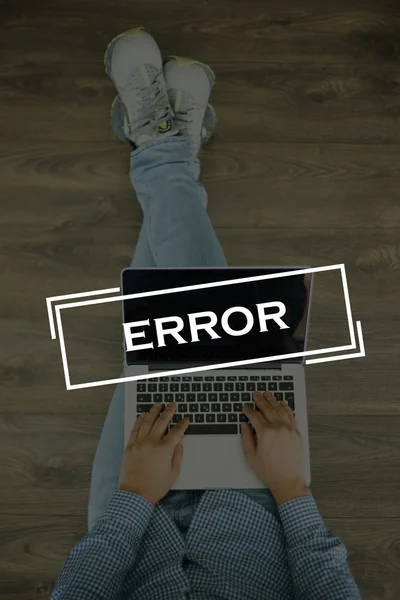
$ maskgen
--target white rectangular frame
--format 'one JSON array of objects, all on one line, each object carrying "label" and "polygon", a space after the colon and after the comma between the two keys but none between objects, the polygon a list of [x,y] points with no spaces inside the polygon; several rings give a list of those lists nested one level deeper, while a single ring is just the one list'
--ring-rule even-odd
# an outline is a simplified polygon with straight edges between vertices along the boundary
[{"label": "white rectangular frame", "polygon": [[[289,358],[302,357],[353,350],[357,347],[345,269],[345,264],[339,264],[320,267],[310,268],[242,278],[237,279],[164,289],[127,295],[123,295],[56,305],[54,307],[65,380],[67,390],[81,389],[125,382],[179,374],[198,372],[237,366],[282,360]],[[145,373],[145,374],[77,384],[71,384],[66,352],[64,334],[62,326],[61,311],[70,308],[125,300],[129,299],[160,295],[230,285],[241,283],[258,281],[302,274],[323,272],[339,269],[341,273],[346,311],[349,328],[350,344],[328,348],[240,361],[235,361],[168,371]],[[48,311],[51,335],[52,339],[56,339],[52,309],[52,301],[70,298],[115,293],[120,288],[114,288],[107,290],[101,290],[65,296],[52,297],[46,299]],[[306,360],[306,364],[312,364],[320,362],[326,362],[356,357],[365,356],[365,350],[362,335],[361,322],[356,322],[360,348],[360,352],[346,355]]]}]

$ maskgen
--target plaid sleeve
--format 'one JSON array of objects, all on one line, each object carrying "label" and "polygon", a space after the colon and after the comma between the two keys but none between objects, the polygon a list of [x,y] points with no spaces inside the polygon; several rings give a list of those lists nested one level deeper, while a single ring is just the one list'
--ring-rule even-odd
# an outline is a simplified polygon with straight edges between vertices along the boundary
[{"label": "plaid sleeve", "polygon": [[350,600],[362,600],[347,564],[347,553],[344,544],[326,528],[324,524],[313,497],[308,496],[287,502],[279,507],[279,512],[285,536],[288,560],[294,587],[296,600]]},{"label": "plaid sleeve", "polygon": [[112,600],[119,596],[126,573],[132,568],[138,548],[153,512],[153,505],[139,495],[123,491],[115,491],[105,512],[87,536],[77,543],[70,553],[68,557],[51,596],[51,600]]}]

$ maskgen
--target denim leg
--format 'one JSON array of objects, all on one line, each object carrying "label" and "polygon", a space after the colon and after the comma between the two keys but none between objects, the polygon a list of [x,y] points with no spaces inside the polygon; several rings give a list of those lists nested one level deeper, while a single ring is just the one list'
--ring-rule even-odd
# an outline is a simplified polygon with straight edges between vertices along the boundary
[{"label": "denim leg", "polygon": [[[199,182],[199,160],[191,156],[184,138],[171,138],[171,141],[153,142],[132,152],[131,159],[131,179],[144,214],[144,223],[141,229],[131,267],[225,266],[227,262],[206,212],[206,192]],[[117,489],[120,468],[124,447],[124,384],[117,384],[103,428],[93,464],[88,507],[88,525],[90,530],[103,513],[113,493]],[[163,500],[167,511],[183,532],[187,528],[192,510],[202,493],[171,490]]]},{"label": "denim leg", "polygon": [[215,232],[205,209],[205,190],[199,182],[200,166],[199,160],[189,152],[185,138],[171,137],[164,140],[151,142],[132,152],[130,177],[144,214],[144,223],[151,252],[157,267],[226,266],[226,260]]},{"label": "denim leg", "polygon": [[146,229],[143,223],[140,230],[134,254],[131,262],[130,267],[137,268],[143,267],[149,268],[153,268],[157,266],[153,257],[147,235]]},{"label": "denim leg", "polygon": [[116,386],[107,415],[105,420],[93,463],[89,496],[88,513],[88,526],[89,530],[94,526],[97,520],[101,517],[115,490],[117,489],[120,469],[124,447],[124,384],[122,382]]}]

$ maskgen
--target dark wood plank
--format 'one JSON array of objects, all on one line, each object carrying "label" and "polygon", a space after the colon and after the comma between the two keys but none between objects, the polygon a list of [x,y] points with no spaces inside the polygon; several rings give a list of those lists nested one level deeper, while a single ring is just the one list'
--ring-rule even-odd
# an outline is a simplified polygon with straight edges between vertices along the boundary
[{"label": "dark wood plank", "polygon": [[[315,227],[319,229],[334,228],[396,227],[400,225],[400,211],[398,197],[400,170],[397,158],[399,151],[398,146],[368,144],[293,144],[249,143],[231,144],[215,139],[201,155],[202,178],[209,195],[209,213],[215,227],[231,227],[241,222],[241,228]],[[124,212],[133,226],[140,226],[141,217],[128,176],[129,157],[128,146],[117,143],[96,143],[88,141],[80,143],[43,143],[39,146],[10,143],[0,153],[0,170],[2,174],[3,197],[9,209],[3,213],[2,228],[19,226],[23,222],[36,227],[57,229],[76,223],[82,225],[94,222],[98,225],[119,226]],[[29,206],[25,200],[29,194]],[[231,209],[226,210],[226,201]]]},{"label": "dark wood plank", "polygon": [[84,516],[67,515],[63,517],[48,515],[43,515],[38,519],[33,519],[28,515],[17,515],[0,516],[0,535],[2,542],[0,550],[0,581],[1,597],[8,600],[32,600],[36,598],[44,598],[48,599],[66,558],[73,545],[86,534],[86,520]]},{"label": "dark wood plank", "polygon": [[326,523],[329,528],[344,541],[347,547],[350,567],[353,575],[358,583],[363,600],[396,600],[400,594],[399,560],[398,551],[398,541],[400,529],[400,522],[396,519],[391,520],[374,517],[367,519],[327,519]]},{"label": "dark wood plank", "polygon": [[[15,6],[9,1],[3,9],[4,25],[0,51],[18,62],[46,60],[80,62],[84,56],[95,62],[111,38],[127,28],[142,25],[150,29],[165,53],[194,56],[203,60],[213,60],[217,57],[223,61],[242,64],[254,60],[262,62],[280,61],[285,62],[356,63],[394,61],[399,58],[398,36],[400,24],[398,7],[389,0],[381,0],[378,6],[376,0],[354,0],[350,3],[343,0],[323,4],[308,0],[302,1],[301,8],[296,0],[270,0],[267,4],[261,0],[253,0],[244,4],[239,0],[186,0],[184,12],[180,0],[172,0],[166,4],[157,0],[141,0],[133,5],[125,0],[103,2],[100,10],[91,10],[91,0],[76,0],[66,3],[41,0],[33,5],[26,0]],[[90,10],[90,23],[84,18]]]},{"label": "dark wood plank", "polygon": [[[129,265],[137,234],[127,222],[126,215],[120,215],[118,225],[108,226],[107,222],[81,225],[67,222],[52,229],[33,227],[29,224],[11,227],[0,228],[3,243],[0,252],[0,270],[7,274],[8,293],[1,299],[1,313],[4,317],[21,315],[21,305],[29,296],[29,309],[31,317],[45,316],[45,297],[120,286],[120,270]],[[386,228],[384,233],[373,229],[358,230],[356,236],[352,229],[294,229],[290,228],[242,229],[236,227],[216,230],[230,265],[297,265],[314,267],[345,263],[353,312],[361,317],[364,311],[375,319],[398,318],[397,303],[399,287],[395,272],[399,266],[398,243],[398,230]],[[325,301],[327,315],[336,310],[327,294]],[[31,281],[28,289],[26,281]]]},{"label": "dark wood plank", "polygon": [[[112,385],[98,388],[66,391],[58,342],[50,340],[47,318],[43,317],[32,324],[31,320],[9,319],[1,321],[4,339],[12,339],[14,344],[0,348],[0,371],[2,394],[2,410],[8,412],[59,413],[105,415],[114,389]],[[366,358],[306,366],[309,412],[313,415],[363,415],[400,414],[400,406],[398,390],[400,384],[397,358],[398,338],[398,321],[391,325],[384,321],[370,321],[361,317],[366,348]],[[84,364],[81,370],[72,369],[74,376],[71,382],[78,383],[120,376],[123,357],[119,334],[120,322],[105,327],[97,322],[77,319],[66,337],[68,362],[72,364],[79,359]],[[336,324],[324,324],[319,339],[311,327],[310,336],[320,342],[319,348],[327,347],[326,342]]]},{"label": "dark wood plank", "polygon": [[[91,467],[103,420],[103,416],[91,414],[82,408],[82,414],[75,413],[64,419],[60,414],[35,415],[10,414],[1,419],[1,429],[2,467],[9,486],[8,490],[3,485],[0,495],[0,514],[49,514],[53,515],[86,514]],[[11,503],[9,489],[14,490]],[[25,497],[24,503],[21,496]]]},{"label": "dark wood plank", "polygon": [[[45,296],[118,286],[119,270],[127,264],[129,247],[124,238],[131,235],[131,228],[103,229],[96,223],[93,234],[67,226],[51,233],[41,232],[39,241],[37,231],[24,234],[22,243],[14,231],[7,231],[7,239],[12,240],[2,257],[10,291],[1,299],[2,327],[5,338],[14,342],[2,346],[0,355],[4,406],[11,411],[27,407],[34,412],[47,412],[49,408],[69,413],[86,406],[98,413],[105,413],[113,387],[66,392],[62,372],[58,342],[50,339],[45,303]],[[345,260],[354,317],[363,323],[367,357],[356,361],[332,363],[328,366],[314,365],[307,368],[310,408],[320,414],[348,413],[373,414],[382,410],[397,414],[400,405],[396,400],[398,329],[389,318],[397,322],[398,283],[394,275],[397,264],[397,231],[385,230],[385,235],[368,229],[356,238],[351,231],[324,232],[280,230],[252,230],[250,236],[239,229],[220,231],[222,241],[233,264],[291,264],[295,255],[300,264],[316,264],[315,257],[320,256],[320,264],[334,264]],[[122,361],[119,323],[111,323],[102,332],[99,340],[96,321],[88,322],[77,319],[67,337],[69,358],[83,357],[89,368],[96,356],[112,375],[118,378]],[[314,287],[314,298],[319,307],[318,319],[312,320],[310,334],[315,348],[325,348],[337,321],[343,313],[343,308],[333,304],[322,283]],[[91,240],[97,238],[102,240],[102,245],[93,247]],[[29,318],[22,317],[29,301]],[[8,261],[9,254],[14,257],[11,270]],[[324,307],[329,318],[324,319]],[[323,403],[318,402],[322,394],[324,399]],[[265,254],[259,252],[265,245]]]},{"label": "dark wood plank", "polygon": [[[92,289],[119,286],[118,272],[128,261],[128,244],[123,244],[125,234],[131,236],[131,229],[102,230],[97,224],[95,233],[85,233],[67,226],[65,233],[41,234],[41,242],[37,243],[37,232],[33,234],[31,243],[28,234],[24,235],[23,255],[20,240],[12,243],[13,268],[9,270],[7,254],[3,255],[10,292],[2,298],[3,330],[7,338],[13,340],[13,345],[3,345],[1,352],[2,383],[7,410],[28,405],[34,411],[46,411],[48,403],[62,411],[73,411],[83,403],[100,412],[105,410],[112,388],[89,391],[65,392],[58,343],[50,340],[44,299],[48,295],[86,291],[90,279]],[[319,365],[310,366],[308,379],[310,403],[324,393],[324,404],[314,403],[318,411],[375,413],[377,409],[376,397],[381,395],[379,409],[397,413],[399,405],[395,399],[396,355],[398,344],[398,328],[388,318],[397,320],[398,283],[394,275],[397,264],[397,231],[385,230],[385,236],[370,229],[355,238],[351,231],[335,231],[335,236],[327,237],[331,231],[319,234],[314,231],[253,231],[249,238],[243,231],[235,229],[219,232],[232,264],[291,264],[295,255],[300,264],[315,264],[315,256],[321,256],[320,264],[334,264],[345,260],[354,318],[362,320],[367,351],[366,359],[329,365],[329,370]],[[122,361],[119,324],[110,322],[109,328],[102,331],[101,344],[93,332],[98,328],[78,319],[67,338],[71,358],[82,356],[87,361],[100,353],[102,363],[118,378]],[[327,347],[327,341],[343,311],[325,290],[323,282],[314,288],[314,301],[319,307],[318,319],[312,321],[310,333],[315,348]],[[33,320],[21,318],[27,299]],[[90,240],[98,235],[103,244],[93,248]],[[36,277],[27,290],[26,284],[33,271]],[[266,245],[265,256],[271,256],[267,261],[259,251]],[[340,390],[341,400],[336,399],[336,390]],[[98,271],[97,264],[102,264],[103,274]],[[12,240],[17,240],[12,231],[8,233]],[[125,261],[117,255],[125,253]],[[324,319],[324,307],[329,318]]]},{"label": "dark wood plank", "polygon": [[[0,491],[0,514],[54,515],[75,514],[86,514],[91,465],[103,420],[102,416],[83,411],[79,414],[64,415],[58,414],[32,414],[10,413],[1,415],[0,464],[3,475],[3,485]],[[325,517],[334,518],[348,517],[361,518],[373,518],[377,516],[377,510],[388,519],[397,517],[400,492],[396,476],[400,465],[400,440],[398,434],[400,416],[315,416],[310,414],[310,436],[312,467],[312,488]],[[13,499],[11,504],[9,490],[13,490]]]},{"label": "dark wood plank", "polygon": [[272,142],[353,142],[395,142],[399,134],[398,107],[399,88],[392,67],[382,70],[377,66],[333,65],[323,67],[318,65],[273,64],[267,65],[251,64],[242,69],[230,64],[215,68],[220,77],[219,86],[215,86],[213,98],[216,108],[221,110],[218,133],[224,141],[237,142],[267,141]]},{"label": "dark wood plank", "polygon": [[[328,143],[400,143],[398,68],[392,64],[358,65],[334,64],[330,65],[282,63],[263,64],[250,62],[246,65],[216,62],[212,64],[218,78],[211,98],[219,117],[217,139],[234,144],[239,142],[286,143],[299,142]],[[100,51],[97,65],[82,61],[59,64],[47,63],[23,63],[3,68],[0,77],[0,123],[4,140],[13,141],[18,137],[30,143],[41,141],[66,142],[108,142],[111,147],[112,136],[109,123],[109,110],[116,91],[104,73]],[[19,118],[29,110],[29,119]]]}]

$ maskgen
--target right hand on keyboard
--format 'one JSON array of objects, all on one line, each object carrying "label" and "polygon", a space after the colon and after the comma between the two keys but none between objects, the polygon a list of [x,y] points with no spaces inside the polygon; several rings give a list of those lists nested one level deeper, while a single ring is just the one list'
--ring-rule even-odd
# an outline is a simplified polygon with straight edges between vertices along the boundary
[{"label": "right hand on keyboard", "polygon": [[243,411],[256,432],[257,442],[255,441],[248,423],[242,423],[242,442],[245,456],[249,464],[270,490],[273,495],[278,506],[295,498],[311,495],[305,480],[303,443],[293,413],[287,404],[277,402],[273,395],[268,392],[254,394],[254,400],[258,411],[247,405],[243,405]]}]

